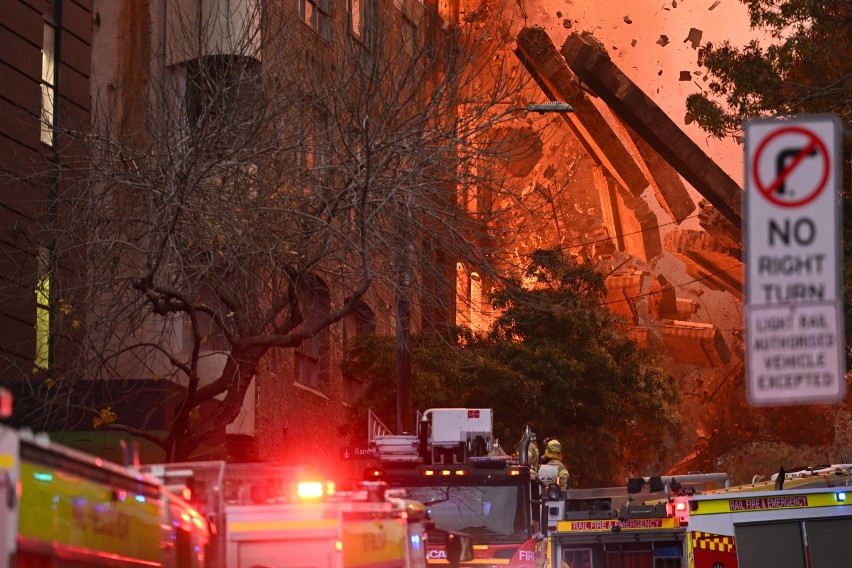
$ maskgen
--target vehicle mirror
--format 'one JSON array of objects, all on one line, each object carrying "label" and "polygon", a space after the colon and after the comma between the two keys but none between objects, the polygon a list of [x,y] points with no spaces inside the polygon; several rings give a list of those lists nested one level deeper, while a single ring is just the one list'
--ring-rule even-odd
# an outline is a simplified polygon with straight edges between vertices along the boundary
[{"label": "vehicle mirror", "polygon": [[448,564],[452,567],[458,567],[460,562],[466,562],[473,559],[472,540],[469,536],[459,533],[453,533],[451,532],[447,534],[447,541],[446,548]]}]

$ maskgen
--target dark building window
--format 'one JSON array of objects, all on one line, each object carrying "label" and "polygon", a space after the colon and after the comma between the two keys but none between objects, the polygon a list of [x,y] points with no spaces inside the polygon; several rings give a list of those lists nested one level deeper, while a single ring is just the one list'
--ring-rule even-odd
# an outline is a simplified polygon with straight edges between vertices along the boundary
[{"label": "dark building window", "polygon": [[315,31],[321,36],[327,40],[331,40],[331,0],[299,0],[299,4],[300,18]]},{"label": "dark building window", "polygon": [[55,115],[54,110],[56,84],[55,86],[56,68],[55,64],[56,46],[56,29],[49,24],[44,23],[43,30],[41,90],[41,142],[53,147],[53,136]]},{"label": "dark building window", "polygon": [[[328,393],[330,384],[330,330],[325,328],[312,337],[305,340],[295,351],[294,360],[295,380],[299,383],[321,392]],[[300,294],[307,324],[328,314],[331,308],[329,288],[319,279],[314,279],[310,285],[304,287]]]},{"label": "dark building window", "polygon": [[[375,333],[376,323],[375,313],[364,302],[360,302],[355,311],[344,318],[343,323],[343,334],[344,349],[347,349],[352,338],[361,335],[367,335]],[[343,374],[343,401],[350,404],[354,403],[357,398],[362,394],[366,386],[362,378]]]},{"label": "dark building window", "polygon": [[360,40],[364,45],[371,48],[375,46],[377,37],[377,17],[376,0],[350,0],[350,23],[353,36]]},{"label": "dark building window", "polygon": [[186,62],[186,88],[185,101],[188,124],[199,148],[220,154],[232,151],[253,136],[258,125],[260,115],[257,111],[262,86],[260,63],[252,58],[236,55],[211,55]]}]

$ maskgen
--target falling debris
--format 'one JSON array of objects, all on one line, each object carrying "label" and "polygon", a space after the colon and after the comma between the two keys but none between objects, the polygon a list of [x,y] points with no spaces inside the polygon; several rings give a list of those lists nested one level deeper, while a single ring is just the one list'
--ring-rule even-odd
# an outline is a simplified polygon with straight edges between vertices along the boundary
[{"label": "falling debris", "polygon": [[635,47],[637,44],[638,43],[636,39],[633,39],[631,42],[631,47]]},{"label": "falling debris", "polygon": [[687,125],[691,124],[694,120],[694,118],[692,114],[687,112],[685,116],[684,122]]},{"label": "falling debris", "polygon": [[673,8],[677,8],[677,0],[672,0],[672,6]]},{"label": "falling debris", "polygon": [[557,11],[556,14],[557,18],[562,18],[562,14],[563,15],[561,11]]},{"label": "falling debris", "polygon": [[623,17],[623,21],[628,24],[632,24],[632,21],[630,17],[626,15]]},{"label": "falling debris", "polygon": [[658,76],[661,76],[663,74],[663,70],[661,68],[658,72]]},{"label": "falling debris", "polygon": [[712,10],[716,8],[721,2],[721,0],[716,0],[709,8],[708,10]]},{"label": "falling debris", "polygon": [[668,37],[665,35],[661,35],[657,42],[655,42],[659,45],[664,47],[664,46],[668,45],[669,41]]},{"label": "falling debris", "polygon": [[682,81],[690,81],[692,77],[690,71],[680,71],[679,80]]},{"label": "falling debris", "polygon": [[571,29],[572,27],[572,23],[570,19],[564,19],[563,22],[563,27],[567,29]]},{"label": "falling debris", "polygon": [[692,48],[697,49],[700,45],[701,40],[703,33],[701,29],[691,28],[687,37],[684,41],[684,43],[691,42]]},{"label": "falling debris", "polygon": [[589,32],[583,32],[580,37],[585,41],[593,45],[603,52],[606,52],[606,47],[604,43],[593,35],[593,33]]}]

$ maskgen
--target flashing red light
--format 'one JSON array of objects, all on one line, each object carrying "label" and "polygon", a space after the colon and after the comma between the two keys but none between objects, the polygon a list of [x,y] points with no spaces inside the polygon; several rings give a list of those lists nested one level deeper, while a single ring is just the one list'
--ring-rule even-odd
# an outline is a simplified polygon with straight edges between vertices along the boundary
[{"label": "flashing red light", "polygon": [[297,484],[297,493],[299,498],[308,499],[313,499],[322,497],[323,493],[323,487],[322,483],[316,482],[302,482]]}]

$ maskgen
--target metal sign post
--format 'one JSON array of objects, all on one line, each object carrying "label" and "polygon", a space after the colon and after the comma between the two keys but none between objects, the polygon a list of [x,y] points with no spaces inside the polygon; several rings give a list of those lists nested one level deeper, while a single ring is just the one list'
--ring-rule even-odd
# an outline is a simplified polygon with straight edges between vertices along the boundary
[{"label": "metal sign post", "polygon": [[799,115],[788,119],[759,119],[746,122],[746,184],[743,226],[746,273],[746,374],[749,401],[754,405],[782,405],[835,402],[842,399],[846,391],[842,299],[841,207],[840,198],[842,174],[841,121],[833,115]]}]

